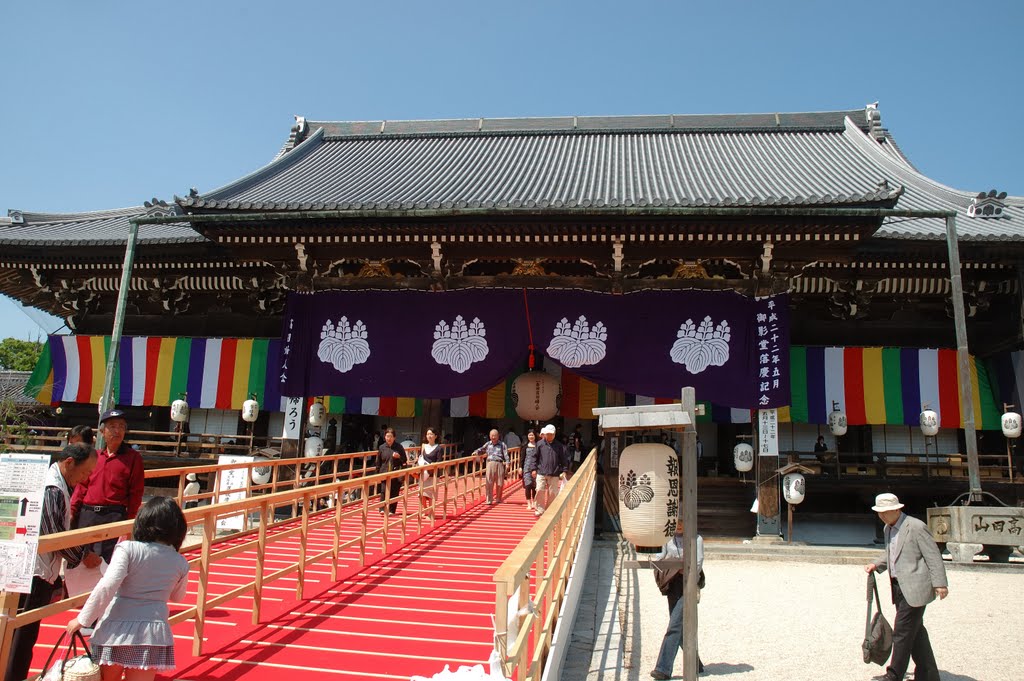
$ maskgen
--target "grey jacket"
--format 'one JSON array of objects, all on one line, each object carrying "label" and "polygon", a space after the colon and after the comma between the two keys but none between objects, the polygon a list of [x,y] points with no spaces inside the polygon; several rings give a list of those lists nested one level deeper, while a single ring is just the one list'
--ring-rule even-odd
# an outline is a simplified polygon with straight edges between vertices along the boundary
[{"label": "grey jacket", "polygon": [[[947,577],[940,552],[926,524],[915,518],[904,514],[900,530],[891,577],[897,580],[908,604],[914,607],[920,607],[926,605],[935,599],[935,588],[948,586]],[[881,573],[888,569],[888,548],[890,528],[885,527],[886,549],[875,563],[877,572]]]}]

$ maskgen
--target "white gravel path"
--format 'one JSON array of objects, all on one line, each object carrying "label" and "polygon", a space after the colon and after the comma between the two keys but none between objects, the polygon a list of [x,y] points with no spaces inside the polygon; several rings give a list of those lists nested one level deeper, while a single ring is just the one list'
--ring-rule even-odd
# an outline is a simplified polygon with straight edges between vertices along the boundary
[{"label": "white gravel path", "polygon": [[[861,566],[800,563],[781,560],[726,560],[709,557],[705,564],[707,584],[701,599],[699,647],[707,672],[699,678],[744,681],[865,680],[884,671],[883,667],[862,663],[860,647],[864,631],[866,576]],[[954,569],[947,563],[951,596],[928,606],[925,619],[943,681],[1010,681],[1024,678],[1024,661],[1021,656],[1024,639],[1024,570],[1013,573]],[[620,584],[621,604],[633,613],[622,625],[626,641],[623,668],[612,675],[623,681],[649,680],[668,619],[667,606],[649,570],[624,570]],[[879,579],[883,610],[891,623],[894,615],[887,578]],[[682,679],[682,654],[678,654],[673,672]]]}]

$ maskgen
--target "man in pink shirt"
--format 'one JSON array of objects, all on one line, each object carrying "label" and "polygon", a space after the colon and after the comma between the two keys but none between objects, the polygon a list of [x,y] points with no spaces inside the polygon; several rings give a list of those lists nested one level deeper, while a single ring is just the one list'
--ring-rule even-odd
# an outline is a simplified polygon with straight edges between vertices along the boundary
[{"label": "man in pink shirt", "polygon": [[[104,449],[98,452],[98,462],[89,479],[77,485],[71,501],[71,511],[73,527],[89,527],[134,518],[141,506],[144,488],[144,465],[141,455],[124,441],[129,428],[124,411],[113,409],[103,413],[100,422],[100,431],[105,441]],[[109,563],[118,538],[113,538],[92,545],[88,550],[100,556]]]}]

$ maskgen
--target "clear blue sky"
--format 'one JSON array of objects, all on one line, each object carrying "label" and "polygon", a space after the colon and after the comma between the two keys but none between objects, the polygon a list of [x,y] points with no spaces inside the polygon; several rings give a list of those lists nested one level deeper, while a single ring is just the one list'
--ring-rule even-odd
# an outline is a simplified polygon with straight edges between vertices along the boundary
[{"label": "clear blue sky", "polygon": [[[589,2],[326,2],[288,3],[180,0],[172,4],[73,1],[5,3],[0,8],[0,92],[0,216],[8,209],[66,212],[140,205],[146,199],[214,189],[268,162],[284,142],[295,114],[322,120],[851,110],[879,100],[883,122],[918,169],[944,184],[976,192],[993,188],[1024,196],[1024,131],[1021,126],[1024,2],[909,0],[861,5],[813,0],[769,3],[752,0]],[[0,299],[0,336],[30,337],[39,327],[7,301]]]}]

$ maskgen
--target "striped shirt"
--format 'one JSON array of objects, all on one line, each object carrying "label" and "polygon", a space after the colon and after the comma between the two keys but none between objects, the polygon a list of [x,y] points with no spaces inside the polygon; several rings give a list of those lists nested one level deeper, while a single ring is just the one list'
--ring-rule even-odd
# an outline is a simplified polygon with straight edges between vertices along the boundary
[{"label": "striped shirt", "polygon": [[[51,485],[44,488],[44,495],[39,535],[42,536],[67,531],[66,520],[68,516],[64,496],[58,488]],[[56,552],[66,560],[68,568],[76,567],[81,561],[86,547],[82,546],[62,548]]]}]

